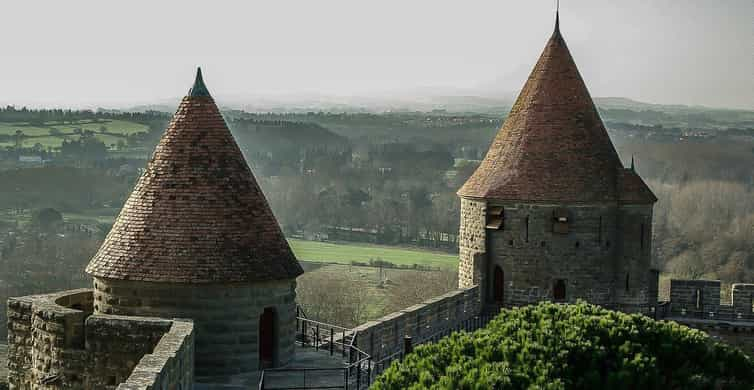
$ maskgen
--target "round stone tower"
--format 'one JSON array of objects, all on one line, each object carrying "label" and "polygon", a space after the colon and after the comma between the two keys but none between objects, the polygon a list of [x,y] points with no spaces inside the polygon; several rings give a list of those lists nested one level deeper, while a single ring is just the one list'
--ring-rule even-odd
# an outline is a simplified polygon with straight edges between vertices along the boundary
[{"label": "round stone tower", "polygon": [[613,146],[590,95],[562,36],[557,19],[555,30],[480,166],[458,192],[461,204],[459,284],[463,287],[479,284],[485,306],[490,310],[503,305],[521,305],[544,300],[572,302],[578,299],[628,311],[648,311],[657,301],[657,273],[650,269],[652,207],[657,200],[633,168],[624,168]]},{"label": "round stone tower", "polygon": [[194,85],[181,103],[148,164],[103,244],[85,270],[94,278],[94,312],[106,314],[194,319],[196,333],[195,367],[197,376],[231,375],[283,364],[293,357],[295,334],[295,280],[303,271],[283,235],[252,173],[203,81],[200,69]]}]

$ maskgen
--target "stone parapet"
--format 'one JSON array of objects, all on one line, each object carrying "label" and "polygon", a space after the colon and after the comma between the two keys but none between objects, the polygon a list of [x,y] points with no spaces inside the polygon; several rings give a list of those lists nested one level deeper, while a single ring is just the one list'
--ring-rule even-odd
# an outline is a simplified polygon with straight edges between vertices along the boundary
[{"label": "stone parapet", "polygon": [[[138,317],[124,317],[92,314],[93,302],[93,292],[87,288],[50,294],[11,298],[8,303],[9,330],[8,343],[9,387],[13,390],[40,389],[45,390],[94,388],[101,389],[113,389],[120,383],[128,380],[137,365],[144,356],[161,351],[165,355],[177,356],[160,367],[158,361],[148,367],[154,371],[176,383],[183,383],[182,388],[190,388],[193,381],[193,364],[185,365],[185,361],[193,362],[193,324],[189,321]],[[181,362],[177,367],[171,362],[176,360]]]},{"label": "stone parapet", "polygon": [[719,313],[721,304],[721,297],[720,292],[721,288],[719,280],[686,280],[672,279],[670,283],[670,295],[671,315],[683,313],[702,315],[709,313]]},{"label": "stone parapet", "polygon": [[739,314],[743,317],[754,319],[754,284],[737,283],[732,285],[731,292],[732,309],[734,313]]},{"label": "stone parapet", "polygon": [[193,388],[194,346],[193,324],[189,322],[176,320],[172,324],[169,331],[164,334],[152,352],[142,357],[128,378],[116,388],[119,390],[131,390],[172,389],[189,389]]},{"label": "stone parapet", "polygon": [[356,343],[357,347],[368,354],[376,361],[401,350],[404,336],[410,336],[414,339],[414,343],[419,343],[439,333],[458,328],[462,323],[480,315],[481,307],[478,285],[464,289],[455,290],[399,311],[391,313],[376,320],[367,322],[354,329],[357,339]]}]

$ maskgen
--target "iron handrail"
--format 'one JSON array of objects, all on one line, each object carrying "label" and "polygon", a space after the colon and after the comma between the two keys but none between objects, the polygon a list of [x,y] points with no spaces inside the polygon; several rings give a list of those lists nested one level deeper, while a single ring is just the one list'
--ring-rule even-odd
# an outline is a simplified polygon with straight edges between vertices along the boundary
[{"label": "iron handrail", "polygon": [[326,323],[306,318],[307,317],[297,317],[298,320],[304,322],[311,323],[316,325],[320,325],[331,328],[336,329],[340,331],[354,332],[354,329]]},{"label": "iron handrail", "polygon": [[[364,384],[368,385],[371,381],[372,371],[372,360],[371,356],[356,346],[358,335],[356,330],[307,318],[303,308],[297,306],[297,330],[301,330],[301,344],[305,345],[311,329],[316,329],[314,336],[314,345],[317,350],[323,340],[330,345],[330,351],[332,355],[334,345],[338,345],[342,348],[343,356],[348,356],[343,367],[331,368],[272,368],[262,370],[259,385],[259,390],[280,390],[327,389],[348,389],[351,379],[355,379],[357,389],[361,388],[362,372],[366,375]],[[329,372],[342,372],[344,381],[343,386],[322,386],[306,387],[306,372]],[[302,373],[304,386],[266,387],[268,378],[271,373]],[[330,331],[319,332],[323,328]],[[367,369],[363,368],[366,363]]]}]

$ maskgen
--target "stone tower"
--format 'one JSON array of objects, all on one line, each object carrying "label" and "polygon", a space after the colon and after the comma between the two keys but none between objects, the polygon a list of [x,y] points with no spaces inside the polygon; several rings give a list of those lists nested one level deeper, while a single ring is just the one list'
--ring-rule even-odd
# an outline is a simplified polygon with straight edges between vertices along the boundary
[{"label": "stone tower", "polygon": [[555,30],[480,166],[458,192],[461,204],[459,283],[462,288],[479,284],[485,306],[490,310],[500,306],[522,305],[543,300],[570,302],[580,299],[624,311],[652,312],[657,299],[658,272],[651,270],[651,226],[653,206],[657,199],[632,167],[624,168],[613,146],[590,95],[560,32],[557,17]]},{"label": "stone tower", "polygon": [[94,278],[94,313],[193,319],[196,331],[195,369],[198,376],[231,375],[285,363],[293,357],[295,330],[295,280],[303,271],[283,235],[250,169],[206,87],[199,69],[194,85],[180,104],[148,164],[103,244],[85,270]]}]

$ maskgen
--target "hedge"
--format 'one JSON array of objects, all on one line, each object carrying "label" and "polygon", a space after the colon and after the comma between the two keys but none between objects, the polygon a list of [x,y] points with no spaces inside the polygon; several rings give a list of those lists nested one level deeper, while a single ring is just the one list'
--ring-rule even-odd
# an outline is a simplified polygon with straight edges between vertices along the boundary
[{"label": "hedge", "polygon": [[401,361],[396,361],[376,379],[372,389],[642,389],[752,389],[754,385],[754,362],[739,349],[713,340],[703,332],[668,321],[656,321],[639,314],[627,314],[581,302],[571,305],[547,303],[504,310],[484,328],[471,333],[462,332],[454,333],[438,342],[419,346]]}]

